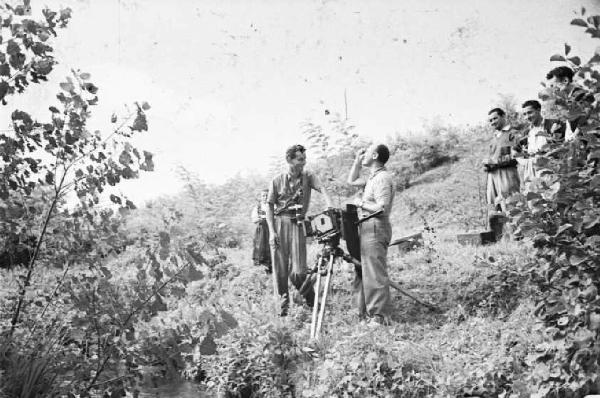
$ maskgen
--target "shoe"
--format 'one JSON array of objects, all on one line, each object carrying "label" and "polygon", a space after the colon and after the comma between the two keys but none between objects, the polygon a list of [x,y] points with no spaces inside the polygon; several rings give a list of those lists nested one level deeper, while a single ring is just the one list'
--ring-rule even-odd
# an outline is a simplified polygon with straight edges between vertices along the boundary
[{"label": "shoe", "polygon": [[375,315],[368,321],[367,326],[371,328],[377,328],[383,326],[384,326],[384,319],[383,317],[378,315]]}]

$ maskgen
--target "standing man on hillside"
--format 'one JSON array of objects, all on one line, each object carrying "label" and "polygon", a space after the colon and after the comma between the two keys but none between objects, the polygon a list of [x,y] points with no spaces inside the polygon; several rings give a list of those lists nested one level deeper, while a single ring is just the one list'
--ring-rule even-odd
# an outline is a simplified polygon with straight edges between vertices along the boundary
[{"label": "standing man on hillside", "polygon": [[[287,315],[289,304],[288,277],[297,290],[301,287],[307,276],[306,251],[306,239],[302,226],[298,221],[303,220],[309,207],[312,189],[324,195],[327,206],[331,208],[331,202],[326,190],[320,183],[316,175],[303,170],[306,163],[305,148],[301,145],[293,145],[286,150],[286,160],[288,164],[288,171],[274,177],[270,184],[267,200],[267,208],[266,212],[272,258],[274,285],[276,295],[283,298],[281,316]],[[304,296],[308,305],[312,308],[314,301],[314,289],[306,289]]]},{"label": "standing man on hillside", "polygon": [[543,152],[543,147],[553,141],[560,141],[564,139],[565,125],[558,120],[550,119],[544,119],[541,114],[541,104],[536,100],[527,100],[522,106],[524,116],[529,125],[526,142],[524,142],[528,156],[524,165],[524,183],[530,182],[534,178],[539,177],[535,163],[538,155]]},{"label": "standing man on hillside", "polygon": [[[360,218],[364,218],[382,210],[382,213],[365,221],[360,224],[360,240],[362,271],[362,279],[357,275],[354,284],[360,318],[370,317],[369,325],[376,326],[386,323],[389,313],[390,292],[387,265],[387,253],[392,234],[390,217],[395,190],[392,174],[386,170],[385,165],[390,156],[389,149],[384,144],[372,145],[366,150],[358,151],[348,177],[348,183],[355,186],[364,186],[364,191],[361,198],[356,201]],[[359,177],[362,166],[369,168],[370,174],[365,181]]]},{"label": "standing man on hillside", "polygon": [[588,116],[585,108],[594,102],[595,98],[586,90],[580,86],[573,83],[574,71],[570,68],[566,66],[560,66],[549,71],[546,76],[548,82],[548,86],[556,92],[560,98],[564,99],[566,103],[560,107],[564,108],[565,106],[581,110],[582,114],[574,116],[568,117],[565,123],[564,140],[568,142],[573,140],[573,138],[579,134],[579,127],[585,124]]},{"label": "standing man on hillside", "polygon": [[492,212],[489,217],[489,225],[499,239],[503,234],[505,215],[507,211],[506,206],[506,199],[514,193],[519,192],[520,188],[520,183],[519,174],[517,166],[518,164],[514,156],[518,150],[518,143],[517,132],[506,122],[505,113],[501,108],[494,108],[488,112],[488,120],[494,131],[494,136],[490,145],[488,154],[488,158],[484,160],[484,169],[487,174],[486,195],[488,205],[492,208]]}]

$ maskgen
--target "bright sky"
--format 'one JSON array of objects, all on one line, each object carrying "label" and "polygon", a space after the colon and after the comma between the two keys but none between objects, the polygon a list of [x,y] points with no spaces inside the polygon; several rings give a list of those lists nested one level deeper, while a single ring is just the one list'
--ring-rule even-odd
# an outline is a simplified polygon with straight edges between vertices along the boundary
[{"label": "bright sky", "polygon": [[[592,56],[596,42],[568,23],[583,4],[590,12],[600,12],[597,1],[503,0],[368,1],[317,0],[180,0],[169,2],[162,0],[46,0],[49,6],[67,5],[73,9],[73,20],[54,42],[61,67],[52,75],[56,84],[72,68],[90,72],[99,89],[100,100],[91,128],[107,131],[111,113],[134,100],[147,100],[153,108],[148,112],[150,131],[136,142],[155,153],[156,170],[122,189],[137,202],[159,194],[175,192],[181,184],[174,171],[179,164],[198,174],[204,181],[216,183],[239,172],[267,172],[272,154],[282,154],[288,145],[301,141],[300,124],[305,121],[324,122],[324,110],[344,113],[344,90],[348,99],[348,115],[358,133],[376,138],[419,128],[424,121],[438,118],[452,124],[480,123],[500,93],[514,94],[519,101],[534,98],[547,70],[556,65],[548,61],[550,55],[562,51],[564,41],[572,45],[572,52],[586,59]],[[11,110],[18,106],[42,117],[58,88],[55,83],[30,88],[27,95],[11,100],[0,120],[5,128]]]}]

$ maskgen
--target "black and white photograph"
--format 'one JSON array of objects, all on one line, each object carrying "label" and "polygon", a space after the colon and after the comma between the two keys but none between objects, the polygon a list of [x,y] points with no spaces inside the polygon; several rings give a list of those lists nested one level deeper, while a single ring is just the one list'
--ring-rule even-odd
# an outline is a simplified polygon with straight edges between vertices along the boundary
[{"label": "black and white photograph", "polygon": [[0,398],[373,398],[469,397],[492,398],[600,398],[600,0],[1,0],[0,5]]}]

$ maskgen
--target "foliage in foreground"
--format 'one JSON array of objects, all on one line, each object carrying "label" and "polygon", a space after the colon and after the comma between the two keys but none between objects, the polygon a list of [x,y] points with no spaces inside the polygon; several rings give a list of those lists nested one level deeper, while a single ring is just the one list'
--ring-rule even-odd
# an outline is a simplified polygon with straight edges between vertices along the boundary
[{"label": "foliage in foreground", "polygon": [[322,339],[316,343],[309,340],[310,311],[298,302],[286,319],[275,317],[274,302],[263,294],[270,286],[270,279],[251,267],[243,267],[229,285],[230,289],[223,291],[222,300],[235,309],[239,327],[217,340],[217,355],[203,358],[203,368],[207,370],[209,393],[232,397],[315,397],[462,396],[474,393],[492,397],[505,394],[531,393],[526,384],[527,356],[536,342],[533,306],[529,298],[534,292],[529,288],[525,271],[531,263],[530,250],[513,243],[507,246],[503,244],[487,248],[461,248],[452,242],[436,239],[431,246],[406,255],[391,255],[392,279],[402,281],[403,287],[422,298],[440,304],[441,312],[431,312],[408,299],[394,293],[394,327],[375,331],[359,324],[352,301],[350,268],[337,270]]},{"label": "foliage in foreground", "polygon": [[[540,98],[548,102],[565,120],[584,118],[588,123],[580,123],[580,134],[570,143],[550,143],[536,161],[542,176],[534,181],[522,197],[515,198],[516,207],[511,213],[518,228],[517,233],[532,240],[537,249],[538,267],[533,270],[535,282],[543,294],[535,312],[543,320],[545,341],[537,353],[535,370],[531,374],[530,383],[539,389],[536,396],[579,396],[600,391],[600,297],[598,293],[600,278],[600,168],[600,54],[596,53],[588,62],[582,64],[580,57],[570,55],[570,46],[566,45],[564,55],[553,55],[552,61],[566,61],[577,70],[576,84],[580,85],[596,98],[594,103],[574,98],[567,93],[547,90],[540,94]],[[600,38],[600,16],[586,16],[583,8],[580,16],[570,23],[584,28],[594,38]]]}]

